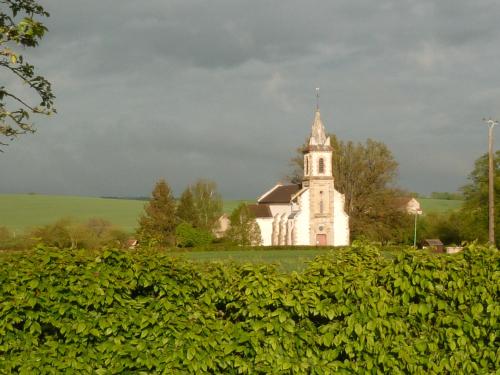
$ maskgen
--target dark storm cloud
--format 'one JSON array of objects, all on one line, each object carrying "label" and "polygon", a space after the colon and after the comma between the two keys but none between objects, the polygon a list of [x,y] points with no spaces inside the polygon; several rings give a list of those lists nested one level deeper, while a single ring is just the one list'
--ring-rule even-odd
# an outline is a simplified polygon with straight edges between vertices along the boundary
[{"label": "dark storm cloud", "polygon": [[328,129],[344,139],[363,140],[370,137],[387,143],[400,163],[401,186],[417,191],[454,190],[463,184],[475,158],[484,151],[486,133],[480,118],[498,114],[500,97],[498,65],[500,54],[498,47],[500,5],[495,1],[418,0],[348,1],[159,1],[77,1],[45,0],[44,4],[51,14],[48,36],[37,50],[28,51],[32,61],[53,81],[57,97],[58,116],[39,120],[39,133],[17,140],[0,158],[1,173],[10,177],[0,181],[0,192],[33,191],[49,193],[112,195],[146,195],[156,179],[164,175],[177,193],[200,176],[217,180],[225,197],[254,197],[288,173],[288,160],[308,133],[314,103],[313,88],[320,85],[322,114]]}]

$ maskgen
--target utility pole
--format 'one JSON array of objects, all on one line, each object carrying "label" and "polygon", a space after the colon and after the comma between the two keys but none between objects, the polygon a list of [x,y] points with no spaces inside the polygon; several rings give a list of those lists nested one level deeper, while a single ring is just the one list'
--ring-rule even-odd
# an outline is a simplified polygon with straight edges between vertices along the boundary
[{"label": "utility pole", "polygon": [[493,129],[495,125],[498,125],[499,121],[490,119],[482,119],[489,126],[488,141],[489,162],[488,167],[488,230],[488,238],[490,245],[495,245],[494,219],[494,166],[493,143]]},{"label": "utility pole", "polygon": [[418,215],[422,214],[422,210],[416,210],[418,209],[414,210],[415,219],[414,222],[414,237],[413,246],[416,250],[417,246],[417,227]]}]

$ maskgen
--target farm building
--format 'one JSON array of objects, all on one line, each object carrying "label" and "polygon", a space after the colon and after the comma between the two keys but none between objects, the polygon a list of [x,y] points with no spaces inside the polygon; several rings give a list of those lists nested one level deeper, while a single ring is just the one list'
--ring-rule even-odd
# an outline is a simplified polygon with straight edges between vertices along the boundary
[{"label": "farm building", "polygon": [[304,152],[304,175],[301,184],[277,184],[258,198],[257,204],[250,205],[260,229],[264,246],[277,245],[317,245],[342,246],[349,245],[349,218],[344,209],[345,196],[335,189],[332,168],[332,156],[333,150],[330,144],[330,139],[326,134],[318,107],[314,116],[308,147]]},{"label": "farm building", "polygon": [[440,253],[444,252],[444,246],[441,240],[437,239],[424,239],[422,242],[422,248],[425,249],[431,249],[433,252]]}]

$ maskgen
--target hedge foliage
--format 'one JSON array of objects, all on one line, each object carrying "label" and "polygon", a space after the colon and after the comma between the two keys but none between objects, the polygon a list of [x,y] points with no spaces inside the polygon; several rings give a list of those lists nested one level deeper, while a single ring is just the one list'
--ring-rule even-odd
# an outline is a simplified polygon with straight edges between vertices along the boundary
[{"label": "hedge foliage", "polygon": [[118,373],[211,374],[317,374],[350,373],[393,374],[414,373],[493,373],[500,368],[499,335],[499,255],[497,251],[472,245],[461,254],[435,255],[406,251],[394,257],[383,256],[378,248],[360,244],[316,259],[302,272],[282,273],[273,265],[201,264],[176,259],[164,253],[104,251],[100,253],[76,251],[58,251],[40,248],[30,253],[2,254],[0,261],[0,372],[28,374]]}]

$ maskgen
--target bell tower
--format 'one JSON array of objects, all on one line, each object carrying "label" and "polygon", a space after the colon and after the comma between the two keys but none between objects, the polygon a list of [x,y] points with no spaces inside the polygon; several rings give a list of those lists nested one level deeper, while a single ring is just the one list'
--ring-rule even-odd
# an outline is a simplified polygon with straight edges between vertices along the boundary
[{"label": "bell tower", "polygon": [[[309,202],[310,220],[310,227],[309,229],[311,245],[334,245],[334,240],[333,222],[334,214],[334,182],[332,166],[332,154],[333,150],[330,143],[330,137],[326,137],[325,128],[322,122],[318,103],[317,104],[308,145],[304,152],[304,168],[303,187],[308,187],[310,194]],[[319,98],[318,89],[316,97]]]}]

